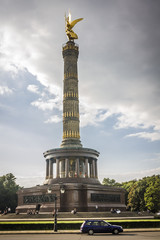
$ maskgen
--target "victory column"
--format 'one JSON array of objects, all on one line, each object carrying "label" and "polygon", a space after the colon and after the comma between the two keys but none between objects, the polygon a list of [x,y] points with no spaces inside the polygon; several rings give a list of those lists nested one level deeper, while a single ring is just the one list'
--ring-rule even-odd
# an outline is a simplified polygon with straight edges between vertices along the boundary
[{"label": "victory column", "polygon": [[63,139],[60,148],[54,148],[43,153],[46,161],[46,178],[43,185],[30,188],[21,189],[18,193],[18,204],[17,211],[21,212],[25,212],[29,209],[35,210],[38,206],[40,212],[52,212],[57,210],[60,211],[70,211],[76,208],[77,210],[82,212],[87,211],[95,211],[95,206],[98,206],[99,211],[107,211],[111,208],[118,208],[122,210],[125,209],[125,191],[120,188],[102,186],[98,179],[98,169],[97,164],[99,152],[93,149],[83,147],[80,140],[79,117],[79,105],[78,82],[78,77],[77,64],[79,52],[79,48],[77,44],[75,44],[74,40],[79,38],[73,30],[74,25],[83,19],[82,17],[71,22],[71,15],[65,18],[66,35],[67,35],[69,41],[63,46],[62,51],[64,62],[64,75],[63,98]]}]

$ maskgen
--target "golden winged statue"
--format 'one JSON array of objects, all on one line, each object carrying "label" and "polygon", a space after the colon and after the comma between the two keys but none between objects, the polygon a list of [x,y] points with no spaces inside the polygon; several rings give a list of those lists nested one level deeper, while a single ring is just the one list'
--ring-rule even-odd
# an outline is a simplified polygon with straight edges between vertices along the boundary
[{"label": "golden winged statue", "polygon": [[75,26],[75,24],[82,20],[84,19],[82,18],[80,18],[73,21],[71,21],[71,15],[69,11],[69,15],[67,18],[65,14],[65,22],[66,34],[69,40],[79,39],[78,38],[77,34],[71,29]]}]

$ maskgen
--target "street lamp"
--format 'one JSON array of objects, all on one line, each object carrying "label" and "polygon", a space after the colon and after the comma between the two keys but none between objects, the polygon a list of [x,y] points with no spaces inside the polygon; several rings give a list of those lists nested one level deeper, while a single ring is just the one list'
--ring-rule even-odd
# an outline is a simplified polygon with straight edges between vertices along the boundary
[{"label": "street lamp", "polygon": [[[54,194],[54,232],[57,232],[57,198],[58,198],[56,194]],[[62,193],[62,195],[65,191],[64,187],[61,187],[60,189],[60,193]],[[48,190],[47,190],[50,195],[52,191],[50,187]]]},{"label": "street lamp", "polygon": [[[56,208],[57,198],[56,194],[54,194],[54,232],[57,232],[57,212]],[[48,191],[49,194],[53,191],[49,188]]]},{"label": "street lamp", "polygon": [[66,193],[65,192],[65,190],[63,186],[60,188],[61,195],[62,194]]}]

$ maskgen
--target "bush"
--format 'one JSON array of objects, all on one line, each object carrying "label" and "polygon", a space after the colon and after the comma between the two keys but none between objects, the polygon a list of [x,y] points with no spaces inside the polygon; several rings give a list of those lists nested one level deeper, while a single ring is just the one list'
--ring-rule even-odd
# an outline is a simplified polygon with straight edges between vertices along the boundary
[{"label": "bush", "polygon": [[123,227],[124,229],[137,228],[159,228],[160,226],[160,221],[136,221],[132,220],[134,221],[117,222],[116,221],[111,223],[111,224],[115,225],[119,225]]},{"label": "bush", "polygon": [[[51,223],[47,222],[18,222],[0,222],[0,231],[12,231],[16,230],[20,231],[27,230],[53,230],[54,223],[50,222]],[[109,222],[113,225],[119,225],[123,227],[124,229],[135,228],[160,228],[160,220],[156,219],[158,220],[145,220],[121,221],[111,221]],[[79,230],[82,223],[83,222],[69,222],[65,221],[67,222],[59,222],[57,226],[58,230]]]}]

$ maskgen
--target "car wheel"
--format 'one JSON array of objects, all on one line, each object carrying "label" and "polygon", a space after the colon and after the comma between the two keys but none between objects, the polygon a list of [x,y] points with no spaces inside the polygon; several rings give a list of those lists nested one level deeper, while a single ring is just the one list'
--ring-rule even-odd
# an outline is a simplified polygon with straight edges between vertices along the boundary
[{"label": "car wheel", "polygon": [[89,235],[93,235],[94,233],[94,232],[91,228],[88,232]]},{"label": "car wheel", "polygon": [[113,232],[113,234],[119,234],[119,230],[118,229],[114,229]]}]

